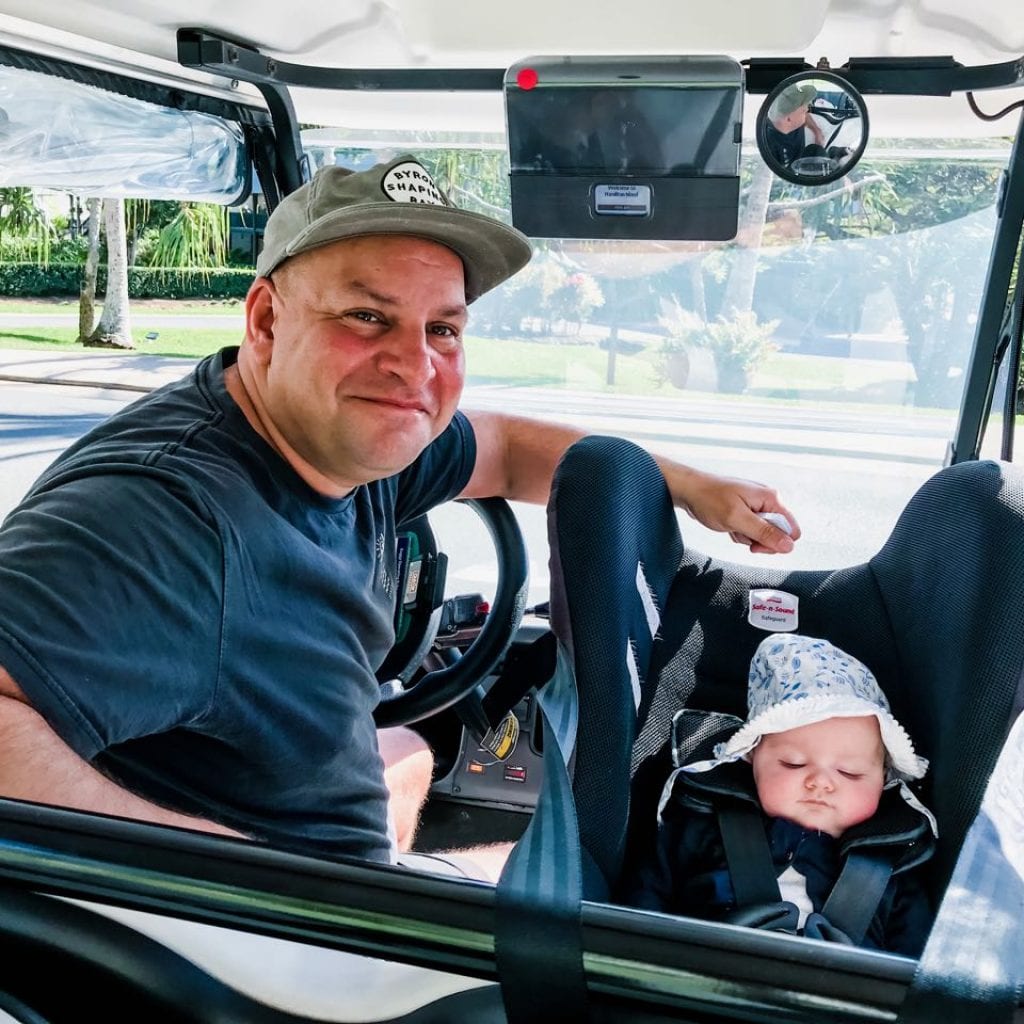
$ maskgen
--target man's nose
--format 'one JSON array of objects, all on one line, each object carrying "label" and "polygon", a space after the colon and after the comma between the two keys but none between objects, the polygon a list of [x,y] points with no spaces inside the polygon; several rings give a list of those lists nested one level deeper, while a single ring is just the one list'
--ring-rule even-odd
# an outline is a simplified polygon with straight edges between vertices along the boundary
[{"label": "man's nose", "polygon": [[381,348],[378,363],[381,371],[398,377],[409,387],[422,387],[435,375],[436,371],[433,360],[433,351],[424,327],[415,327],[411,326],[397,330],[393,330]]}]

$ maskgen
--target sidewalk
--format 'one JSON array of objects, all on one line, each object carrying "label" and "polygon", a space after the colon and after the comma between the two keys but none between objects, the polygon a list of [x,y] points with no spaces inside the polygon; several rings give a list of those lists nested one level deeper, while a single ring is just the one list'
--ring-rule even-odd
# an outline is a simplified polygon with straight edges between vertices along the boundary
[{"label": "sidewalk", "polygon": [[0,381],[46,381],[58,384],[114,388],[142,392],[152,390],[182,377],[196,365],[197,359],[126,353],[107,350],[67,353],[52,351],[0,349]]}]

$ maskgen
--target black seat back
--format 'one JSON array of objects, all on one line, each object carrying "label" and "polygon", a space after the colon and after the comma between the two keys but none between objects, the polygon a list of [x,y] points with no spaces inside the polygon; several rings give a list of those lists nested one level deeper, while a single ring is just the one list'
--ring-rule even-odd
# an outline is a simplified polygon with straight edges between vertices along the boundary
[{"label": "black seat back", "polygon": [[577,678],[580,701],[574,780],[582,843],[591,872],[585,881],[585,896],[599,899],[615,887],[626,858],[643,851],[654,835],[657,799],[670,769],[669,736],[672,716],[682,705],[745,716],[747,669],[764,631],[747,623],[751,588],[779,589],[799,597],[799,632],[828,639],[870,666],[921,753],[932,762],[923,793],[939,821],[942,836],[934,863],[936,890],[945,885],[1009,726],[1021,707],[1024,661],[1024,468],[990,461],[961,464],[938,471],[911,499],[882,549],[866,563],[840,569],[788,572],[715,560],[682,548],[676,517],[659,470],[646,451],[619,438],[590,437],[569,449],[559,469],[550,507],[549,531],[552,554],[552,626]]},{"label": "black seat back", "polygon": [[745,716],[747,670],[755,648],[766,633],[747,623],[749,591],[753,588],[777,588],[800,598],[798,632],[827,639],[866,663],[876,674],[898,720],[907,728],[920,752],[932,762],[923,792],[939,822],[941,836],[933,866],[936,893],[944,887],[1011,722],[1021,707],[1024,666],[1024,629],[1020,624],[1024,585],[1024,470],[1003,463],[975,462],[942,469],[915,493],[882,550],[867,563],[843,569],[787,573],[769,568],[739,566],[688,552],[679,565],[663,615],[662,635],[652,656],[650,698],[640,709],[640,723],[631,763],[633,801],[629,842],[630,856],[641,855],[654,834],[657,797],[670,766],[667,742],[672,714],[682,705]]},{"label": "black seat back", "polygon": [[897,672],[885,689],[899,718],[930,759],[931,801],[945,839],[939,844],[942,886],[947,880],[967,830],[976,815],[983,792],[1009,729],[1024,702],[1024,467],[987,461],[949,467],[928,481],[911,501],[888,542],[869,564],[880,587],[897,642]]}]

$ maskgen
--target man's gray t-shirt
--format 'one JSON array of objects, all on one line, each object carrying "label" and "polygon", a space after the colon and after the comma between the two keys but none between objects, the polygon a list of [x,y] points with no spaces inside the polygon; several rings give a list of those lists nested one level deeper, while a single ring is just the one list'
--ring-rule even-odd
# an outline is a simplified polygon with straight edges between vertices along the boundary
[{"label": "man's gray t-shirt", "polygon": [[254,430],[226,391],[222,376],[238,350],[228,349],[201,362],[193,375],[135,402],[81,439],[50,467],[0,529],[0,659],[34,706],[72,749],[130,790],[173,809],[212,819],[278,846],[306,853],[387,860],[386,797],[372,714],[380,692],[374,674],[394,639],[396,525],[460,493],[472,473],[476,448],[471,426],[462,415],[402,474],[358,488],[344,499],[329,499],[312,490]]}]

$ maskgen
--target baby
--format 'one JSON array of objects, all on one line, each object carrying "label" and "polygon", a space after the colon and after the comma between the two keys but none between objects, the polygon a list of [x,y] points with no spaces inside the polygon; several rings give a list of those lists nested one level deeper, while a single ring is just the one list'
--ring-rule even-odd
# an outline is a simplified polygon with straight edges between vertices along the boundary
[{"label": "baby", "polygon": [[[931,926],[932,912],[917,873],[911,870],[930,856],[935,820],[905,784],[926,774],[927,762],[918,756],[869,669],[825,640],[793,634],[767,636],[754,653],[749,675],[747,721],[714,750],[713,759],[683,765],[670,776],[661,800],[656,848],[628,895],[626,901],[646,908],[735,923],[753,923],[837,941],[853,941],[821,914],[843,867],[847,849],[867,841],[884,844],[895,865],[859,945],[918,956]],[[758,919],[758,909],[738,906],[718,814],[724,792],[760,812],[780,893],[771,909],[784,908],[783,917]],[[892,837],[871,825],[888,790],[893,790],[885,822],[900,821]]]}]

